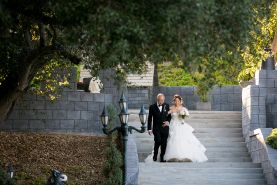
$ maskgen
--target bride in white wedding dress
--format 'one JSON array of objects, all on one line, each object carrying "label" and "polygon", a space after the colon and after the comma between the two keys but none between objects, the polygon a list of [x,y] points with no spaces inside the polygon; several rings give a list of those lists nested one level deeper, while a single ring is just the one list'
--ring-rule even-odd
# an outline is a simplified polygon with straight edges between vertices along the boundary
[{"label": "bride in white wedding dress", "polygon": [[[169,126],[169,136],[167,140],[167,144],[166,151],[164,156],[164,160],[168,162],[204,162],[208,160],[205,154],[206,149],[200,142],[193,134],[194,129],[187,123],[185,122],[185,118],[189,116],[188,109],[183,106],[183,102],[181,96],[175,95],[173,99],[174,105],[170,109],[169,114],[171,114],[171,119],[170,123],[163,126]],[[153,162],[152,158],[154,154],[150,154],[145,160],[145,162]]]}]

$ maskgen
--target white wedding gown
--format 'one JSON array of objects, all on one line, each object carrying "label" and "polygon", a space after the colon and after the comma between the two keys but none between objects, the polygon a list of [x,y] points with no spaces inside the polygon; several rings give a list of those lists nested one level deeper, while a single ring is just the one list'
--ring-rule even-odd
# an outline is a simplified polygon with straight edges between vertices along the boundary
[{"label": "white wedding gown", "polygon": [[[194,135],[192,132],[195,130],[189,125],[189,124],[184,121],[184,119],[180,118],[178,113],[171,113],[172,116],[169,127],[169,136],[167,142],[166,152],[163,159],[169,162],[171,161],[178,162],[204,162],[208,160],[208,159],[205,154],[206,149]],[[148,156],[145,160],[146,164],[148,162],[153,162],[153,151],[152,154]],[[187,113],[188,113],[187,109],[183,107]],[[160,154],[158,154],[159,158]]]}]

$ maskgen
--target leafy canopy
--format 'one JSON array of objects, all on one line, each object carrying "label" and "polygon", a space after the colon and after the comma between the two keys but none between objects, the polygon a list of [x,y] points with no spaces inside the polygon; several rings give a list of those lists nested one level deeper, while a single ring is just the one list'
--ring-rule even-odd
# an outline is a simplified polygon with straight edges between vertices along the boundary
[{"label": "leafy canopy", "polygon": [[[126,1],[118,0],[113,1],[95,0],[2,0],[0,8],[0,29],[1,33],[0,48],[0,90],[5,81],[17,80],[26,70],[22,70],[22,66],[27,66],[28,61],[33,61],[30,66],[31,72],[27,77],[28,81],[25,89],[35,87],[43,92],[52,88],[41,88],[40,79],[49,84],[53,83],[42,75],[42,70],[48,73],[56,61],[62,66],[65,61],[76,61],[76,56],[84,62],[86,67],[90,69],[95,77],[100,69],[113,68],[120,73],[144,70],[145,61],[157,62],[170,61],[175,61],[183,63],[182,68],[190,73],[194,81],[200,88],[204,94],[215,84],[234,82],[242,69],[248,68],[248,63],[244,64],[243,60],[253,62],[257,60],[257,56],[263,44],[258,48],[255,43],[264,41],[265,37],[258,38],[252,35],[259,35],[259,30],[264,32],[262,28],[267,22],[263,19],[266,8],[274,1],[226,0],[178,0],[174,1],[166,0],[130,0]],[[58,77],[55,84],[66,84],[66,78]],[[272,27],[276,24],[272,13],[272,19],[268,19]],[[243,73],[240,78],[247,79],[248,72]],[[54,77],[48,74],[49,79]],[[257,48],[252,51],[253,46]]]}]

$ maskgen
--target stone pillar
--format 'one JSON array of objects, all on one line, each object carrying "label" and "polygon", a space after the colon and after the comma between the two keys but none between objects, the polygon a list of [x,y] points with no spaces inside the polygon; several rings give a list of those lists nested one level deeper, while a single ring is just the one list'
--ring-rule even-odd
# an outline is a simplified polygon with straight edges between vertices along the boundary
[{"label": "stone pillar", "polygon": [[257,85],[250,85],[244,88],[243,87],[242,96],[242,120],[243,136],[244,134],[245,138],[249,131],[252,131],[258,128],[265,128],[266,126],[266,118],[265,101],[266,93],[265,93],[263,88],[261,88]]},{"label": "stone pillar", "polygon": [[117,105],[119,100],[123,90],[125,94],[127,99],[128,99],[127,92],[126,84],[122,83],[123,82],[118,82],[116,79],[116,74],[115,70],[111,69],[107,69],[101,71],[99,76],[101,81],[103,85],[103,86],[100,92],[103,93],[108,94],[112,94],[113,96],[113,103],[118,107]]}]

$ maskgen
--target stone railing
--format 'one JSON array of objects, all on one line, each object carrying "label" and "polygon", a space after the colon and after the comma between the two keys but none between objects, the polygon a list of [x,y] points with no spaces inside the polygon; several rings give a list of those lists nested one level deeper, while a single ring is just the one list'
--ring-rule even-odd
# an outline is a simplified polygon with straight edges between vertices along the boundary
[{"label": "stone railing", "polygon": [[128,137],[127,145],[126,158],[126,164],[125,162],[126,171],[127,173],[125,174],[126,178],[126,185],[137,185],[138,183],[139,165],[139,163],[137,149],[136,143],[133,135],[131,133]]},{"label": "stone railing", "polygon": [[277,122],[277,118],[274,114],[277,110],[277,70],[258,70],[255,74],[255,81],[253,85],[249,85],[242,90],[242,123],[243,135],[247,144],[248,150],[254,162],[261,163],[263,168],[266,179],[269,185],[277,185],[276,176],[276,166],[277,162],[275,159],[277,156],[277,150],[273,149],[265,143],[266,138],[269,134],[271,130],[270,128],[274,126]]},{"label": "stone railing", "polygon": [[251,132],[246,142],[247,142],[247,146],[250,153],[252,159],[254,163],[261,163],[263,170],[268,185],[276,185],[277,183],[277,175],[276,177],[277,171],[277,159],[276,161],[277,154],[277,150],[272,148],[267,144],[266,143],[266,138],[270,133],[272,129],[270,128],[264,128],[260,129],[257,129]]}]

